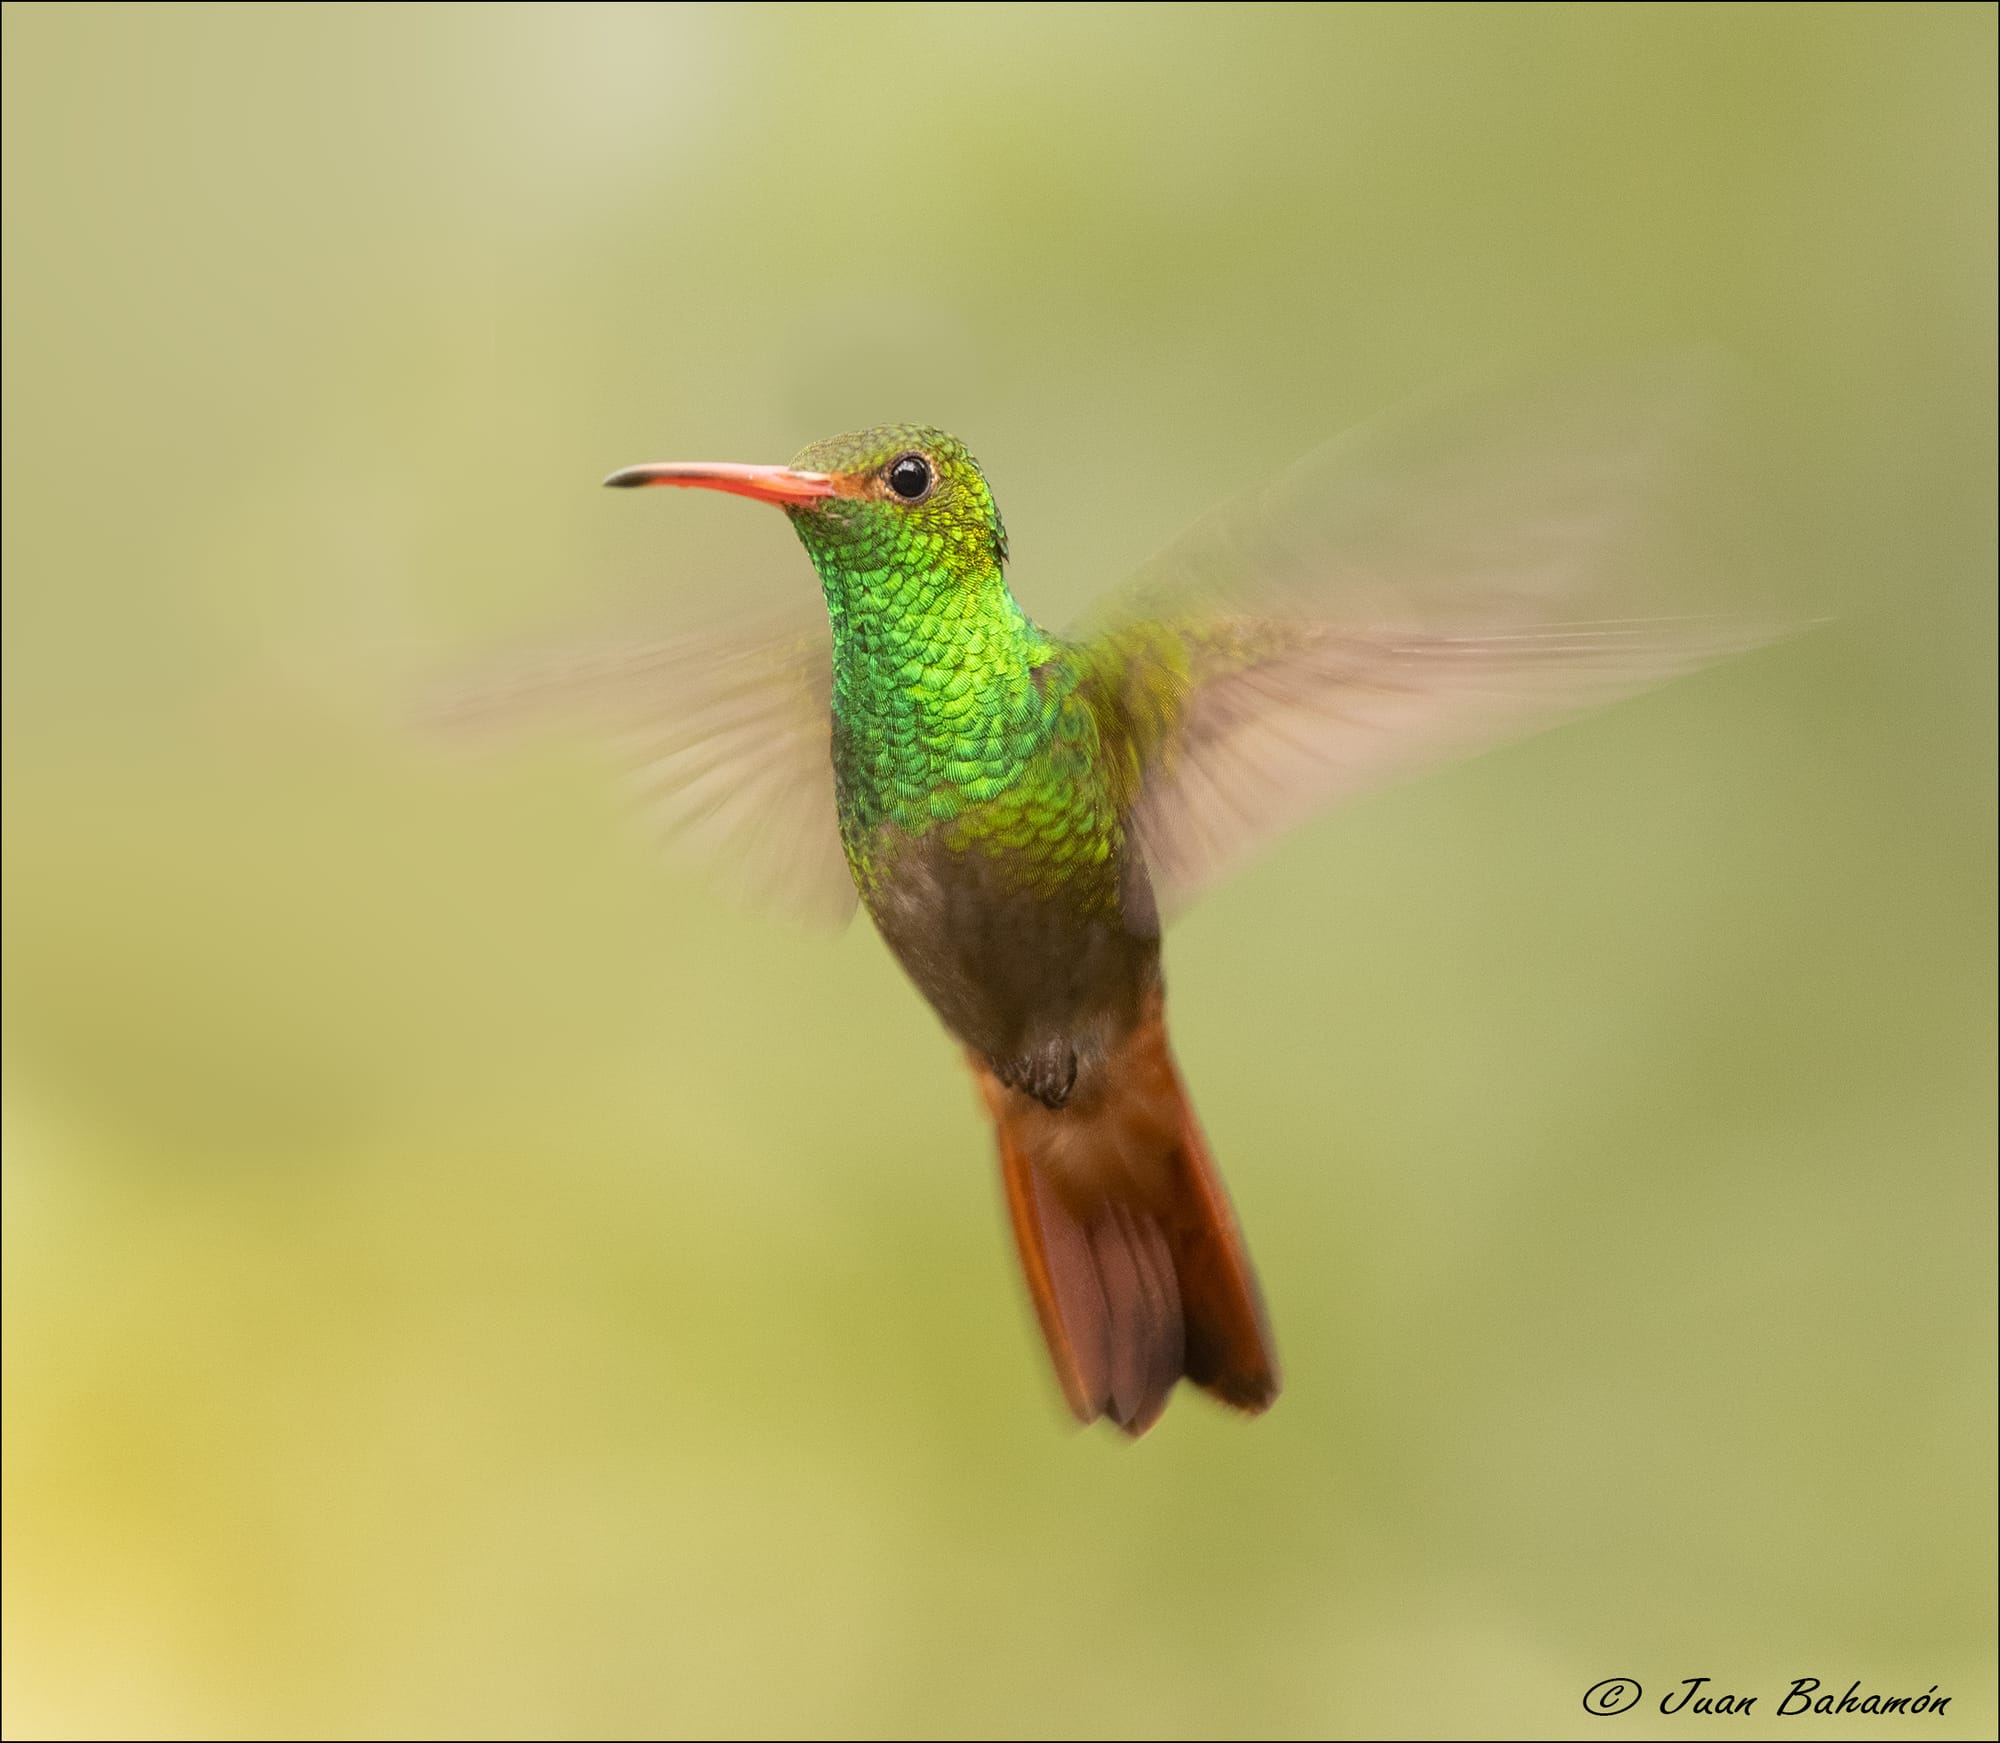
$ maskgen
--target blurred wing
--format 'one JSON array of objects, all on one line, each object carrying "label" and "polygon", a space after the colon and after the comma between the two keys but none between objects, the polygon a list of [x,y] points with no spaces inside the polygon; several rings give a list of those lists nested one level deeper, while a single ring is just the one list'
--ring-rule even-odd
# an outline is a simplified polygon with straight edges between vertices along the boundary
[{"label": "blurred wing", "polygon": [[1771,638],[1789,627],[1717,593],[1730,565],[1717,559],[1715,535],[1729,530],[1729,468],[1700,449],[1710,431],[1704,378],[1678,363],[1618,382],[1536,395],[1490,390],[1432,397],[1328,445],[1272,484],[1206,518],[1162,553],[1110,604],[1090,653],[1138,774],[1127,817],[1147,856],[1163,908],[1179,905],[1328,802],[1544,727]]},{"label": "blurred wing", "polygon": [[[1447,634],[1422,628],[1349,631],[1332,626],[1262,621],[1231,626],[1222,658],[1206,663],[1198,646],[1173,722],[1146,765],[1128,822],[1145,853],[1162,909],[1174,910],[1319,809],[1341,798],[1535,731],[1772,638],[1775,629],[1754,623],[1695,619],[1574,624]],[[1183,633],[1204,642],[1219,625],[1191,624]]]},{"label": "blurred wing", "polygon": [[857,898],[838,835],[830,749],[830,636],[822,613],[809,618],[761,619],[671,637],[533,658],[460,687],[431,713],[437,726],[452,732],[487,733],[560,717],[582,721],[617,754],[641,814],[663,841],[709,864],[732,894],[816,926],[839,927],[851,917]]}]

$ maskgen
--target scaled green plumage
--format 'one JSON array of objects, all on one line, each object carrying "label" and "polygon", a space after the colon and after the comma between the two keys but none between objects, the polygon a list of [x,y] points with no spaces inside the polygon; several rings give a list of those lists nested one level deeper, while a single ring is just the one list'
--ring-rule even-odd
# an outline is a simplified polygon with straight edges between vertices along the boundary
[{"label": "scaled green plumage", "polygon": [[1006,533],[984,477],[963,444],[943,432],[916,426],[891,426],[813,444],[791,463],[798,471],[873,474],[898,454],[918,450],[936,467],[933,493],[921,504],[853,497],[793,510],[792,519],[821,579],[832,629],[833,756],[843,847],[864,896],[875,883],[884,824],[901,836],[939,835],[953,851],[990,853],[1015,882],[1094,911],[1117,903],[1125,818],[1147,763],[1172,735],[1193,667],[1191,647],[1222,642],[1210,626],[1142,624],[1085,643],[1058,640],[1029,619],[1003,579]]},{"label": "scaled green plumage", "polygon": [[1159,917],[1317,806],[1409,769],[1528,731],[1768,637],[1766,624],[1636,609],[1653,545],[1643,528],[1675,397],[1615,393],[1573,400],[1541,425],[1500,401],[1465,415],[1433,407],[1340,444],[1183,537],[1081,637],[1053,637],[1018,606],[1004,578],[1007,540],[988,482],[960,442],[933,428],[894,425],[813,444],[787,468],[687,462],[629,468],[608,482],[721,489],[784,505],[819,575],[831,637],[749,631],[673,642],[577,669],[618,704],[643,790],[674,832],[741,866],[741,881],[792,904],[841,913],[859,892],[887,945],[968,1055],[994,1123],[1024,1271],[1064,1394],[1077,1414],[1143,1432],[1182,1375],[1251,1412],[1276,1398],[1278,1375],[1255,1279],[1167,1043]]}]

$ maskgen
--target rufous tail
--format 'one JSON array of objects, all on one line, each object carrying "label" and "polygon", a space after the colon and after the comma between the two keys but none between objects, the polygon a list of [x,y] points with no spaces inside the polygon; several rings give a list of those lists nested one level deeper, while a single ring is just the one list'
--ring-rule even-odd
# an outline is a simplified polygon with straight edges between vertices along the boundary
[{"label": "rufous tail", "polygon": [[1228,1200],[1173,1062],[1158,1001],[1149,1017],[1059,1110],[1005,1085],[976,1057],[972,1065],[996,1127],[1004,1185],[1022,1265],[1057,1375],[1071,1409],[1085,1424],[1106,1415],[1135,1438],[1155,1423],[1182,1375],[1234,1407],[1256,1414],[1272,1404],[1281,1386],[1259,1289]]}]

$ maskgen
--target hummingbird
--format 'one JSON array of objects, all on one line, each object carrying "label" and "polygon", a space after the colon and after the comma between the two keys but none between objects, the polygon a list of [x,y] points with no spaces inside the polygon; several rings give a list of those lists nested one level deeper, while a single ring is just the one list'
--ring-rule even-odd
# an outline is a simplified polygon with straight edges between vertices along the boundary
[{"label": "hummingbird", "polygon": [[1050,634],[1018,604],[1008,582],[1009,540],[987,476],[958,438],[925,425],[885,425],[813,443],[786,465],[680,462],[627,466],[606,485],[720,490],[784,512],[817,575],[824,616],[798,638],[751,625],[574,663],[554,680],[626,697],[624,747],[670,830],[726,856],[741,880],[793,908],[866,909],[886,946],[961,1049],[992,1127],[1017,1256],[1057,1381],[1073,1415],[1144,1435],[1184,1378],[1241,1413],[1263,1413],[1280,1395],[1280,1369],[1259,1280],[1170,1043],[1161,922],[1224,871],[1324,804],[1400,772],[1498,742],[1769,638],[1769,628],[1719,616],[1593,615],[1589,602],[1629,595],[1632,563],[1660,545],[1631,531],[1662,465],[1660,408],[1616,396],[1568,409],[1553,437],[1492,411],[1396,418],[1258,488],[1171,546],[1079,634]]}]

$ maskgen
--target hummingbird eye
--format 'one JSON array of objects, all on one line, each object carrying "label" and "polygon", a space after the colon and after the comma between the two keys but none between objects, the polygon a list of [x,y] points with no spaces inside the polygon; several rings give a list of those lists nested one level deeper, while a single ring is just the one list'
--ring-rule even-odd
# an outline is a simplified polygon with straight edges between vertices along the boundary
[{"label": "hummingbird eye", "polygon": [[934,480],[931,466],[921,454],[909,453],[897,457],[886,469],[885,476],[890,489],[902,500],[913,503],[922,500],[932,489]]}]

